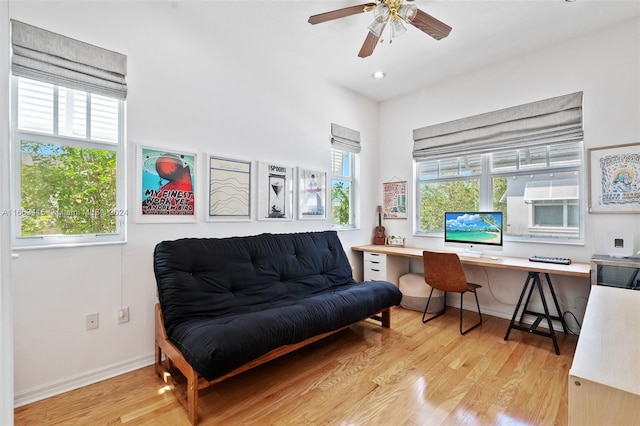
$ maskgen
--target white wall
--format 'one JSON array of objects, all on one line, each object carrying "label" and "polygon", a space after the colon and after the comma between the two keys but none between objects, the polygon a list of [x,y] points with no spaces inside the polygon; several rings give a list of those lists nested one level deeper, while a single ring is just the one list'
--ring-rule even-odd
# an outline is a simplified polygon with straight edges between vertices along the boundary
[{"label": "white wall", "polygon": [[[127,101],[128,173],[129,206],[135,205],[135,165],[136,143],[175,148],[254,161],[269,161],[330,172],[330,122],[334,122],[361,131],[363,148],[361,156],[362,198],[368,206],[376,188],[377,131],[376,126],[377,104],[339,87],[272,64],[260,69],[241,38],[216,36],[214,21],[204,27],[197,20],[197,8],[220,7],[208,2],[124,2],[11,2],[9,17],[128,55],[129,94]],[[15,397],[18,405],[153,362],[153,309],[157,294],[152,269],[152,248],[161,240],[192,236],[226,236],[330,229],[330,221],[246,222],[242,223],[138,224],[129,216],[127,245],[53,249],[23,250],[12,266],[15,315]],[[374,215],[363,217],[362,230],[340,233],[345,247],[368,242],[374,225]],[[85,331],[84,316],[99,311],[101,324],[97,330]],[[120,306],[130,306],[130,322],[117,326],[116,311]],[[8,66],[4,56],[0,66]],[[204,188],[202,179],[196,187]]]},{"label": "white wall", "polygon": [[[284,164],[329,170],[329,123],[334,122],[362,131],[361,179],[362,231],[341,232],[344,247],[369,242],[375,221],[375,205],[381,204],[381,183],[395,177],[412,182],[411,131],[415,128],[580,90],[585,92],[585,144],[590,147],[639,141],[639,39],[636,21],[537,52],[378,105],[324,81],[313,81],[275,64],[258,70],[241,37],[214,37],[215,22],[204,27],[185,11],[213,5],[202,2],[103,2],[11,1],[9,11],[10,17],[126,54],[129,59],[128,135],[129,176],[135,176],[135,145],[140,143],[251,160],[277,161]],[[126,245],[20,251],[20,258],[10,264],[14,303],[15,393],[19,405],[152,362],[153,350],[153,306],[156,299],[151,257],[154,245],[161,240],[190,236],[224,236],[327,229],[329,222],[291,222],[208,223],[165,225],[137,224],[129,217],[129,241]],[[480,293],[484,312],[505,316],[510,313],[524,278],[521,274],[471,268],[470,275],[485,286]],[[554,253],[583,261],[601,250],[603,233],[609,229],[640,229],[640,215],[587,215],[587,244],[583,247],[553,246]],[[581,318],[589,285],[579,280],[559,277],[555,283],[564,308],[574,311]],[[386,221],[388,232],[408,236],[408,244],[423,247],[440,247],[438,239],[412,237],[412,221]],[[528,244],[508,244],[507,253],[518,256],[550,251],[551,247]],[[100,312],[100,329],[85,331],[84,315],[91,312]],[[117,326],[115,311],[124,304],[130,306],[131,322]],[[130,206],[136,204],[133,178],[128,184]],[[0,49],[0,69],[8,67],[7,51]]]},{"label": "white wall", "polygon": [[[13,340],[12,301],[10,278],[11,255],[9,240],[9,217],[5,215],[0,215],[0,425],[8,425],[13,423],[13,357],[12,344]],[[9,55],[9,22],[3,18],[0,22],[0,163],[0,204],[0,212],[9,208],[9,170],[5,166],[9,156],[9,122],[8,101],[9,85],[8,81],[9,73],[9,67],[6,59]],[[0,3],[0,14],[5,14],[8,9],[7,3]]]},{"label": "white wall", "polygon": [[[514,58],[467,75],[457,76],[432,87],[382,103],[380,107],[379,146],[379,158],[385,159],[380,165],[380,184],[394,177],[413,182],[412,135],[413,129],[543,99],[579,91],[584,91],[584,114],[585,148],[640,142],[640,22],[636,19],[609,28]],[[635,232],[635,247],[640,250],[640,214],[585,214],[586,236],[584,246],[505,242],[504,255],[527,257],[535,254],[562,256],[583,262],[587,262],[592,254],[604,253],[604,239],[606,231]],[[479,291],[482,310],[509,319],[527,274],[484,268],[468,268],[469,279],[485,286]],[[581,321],[589,289],[587,281],[562,277],[551,277],[562,304],[562,310],[571,310]],[[389,220],[384,223],[388,233],[406,236],[408,245],[427,248],[443,248],[442,238],[413,236],[413,221]],[[412,188],[409,210],[413,212],[416,188]],[[414,261],[411,268],[422,272],[422,265]]]}]

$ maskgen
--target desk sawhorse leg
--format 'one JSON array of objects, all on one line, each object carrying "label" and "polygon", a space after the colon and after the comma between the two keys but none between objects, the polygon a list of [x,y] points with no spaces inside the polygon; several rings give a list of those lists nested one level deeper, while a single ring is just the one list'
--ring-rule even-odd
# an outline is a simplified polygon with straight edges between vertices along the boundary
[{"label": "desk sawhorse leg", "polygon": [[[538,272],[529,272],[509,326],[505,336],[504,341],[508,340],[511,330],[515,329],[551,338],[552,339],[556,355],[560,354],[559,348],[551,320],[559,320],[563,328],[564,333],[567,334],[568,330],[566,323],[562,317],[558,301],[551,281],[548,272],[545,275],[548,285],[558,316],[551,316],[548,307],[544,293],[541,280]],[[534,288],[538,289],[543,307],[545,313],[541,313],[528,310],[528,307]],[[522,325],[522,320],[525,314],[533,315],[537,317],[533,324],[528,327]],[[529,292],[517,325],[514,323],[520,308],[525,294],[529,287]],[[549,332],[540,331],[536,329],[542,320],[546,318],[549,328]]]}]

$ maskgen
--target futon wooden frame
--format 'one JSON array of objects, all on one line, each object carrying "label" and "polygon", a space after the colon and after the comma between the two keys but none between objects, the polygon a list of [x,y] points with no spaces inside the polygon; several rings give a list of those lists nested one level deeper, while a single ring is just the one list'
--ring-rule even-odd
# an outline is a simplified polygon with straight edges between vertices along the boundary
[{"label": "futon wooden frame", "polygon": [[[209,381],[199,375],[187,361],[177,347],[169,341],[165,329],[159,302],[155,308],[155,371],[171,389],[181,404],[185,407],[190,423],[195,426],[198,422],[197,404],[198,404],[198,391],[279,357],[350,327],[350,325],[323,334],[317,335],[298,343],[279,347],[259,357],[216,379]],[[369,318],[380,321],[383,328],[390,328],[390,308],[386,308]]]}]

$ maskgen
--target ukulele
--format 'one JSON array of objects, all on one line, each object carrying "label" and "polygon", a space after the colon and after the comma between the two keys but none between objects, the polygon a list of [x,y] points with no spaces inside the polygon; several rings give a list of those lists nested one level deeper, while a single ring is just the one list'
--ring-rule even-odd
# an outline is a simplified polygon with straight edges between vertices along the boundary
[{"label": "ukulele", "polygon": [[377,245],[384,245],[386,241],[385,229],[382,225],[381,221],[381,217],[382,207],[378,205],[377,209],[378,215],[378,224],[379,225],[374,228],[374,234],[373,243]]}]

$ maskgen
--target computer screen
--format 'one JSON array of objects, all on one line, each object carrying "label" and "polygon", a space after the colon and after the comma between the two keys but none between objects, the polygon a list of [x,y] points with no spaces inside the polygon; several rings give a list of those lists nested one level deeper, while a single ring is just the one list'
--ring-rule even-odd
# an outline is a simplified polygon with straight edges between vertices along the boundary
[{"label": "computer screen", "polygon": [[467,212],[445,212],[444,218],[445,224],[444,238],[446,243],[454,243],[471,247],[475,245],[486,245],[498,248],[503,245],[503,216],[502,212],[477,212],[469,211]]}]

